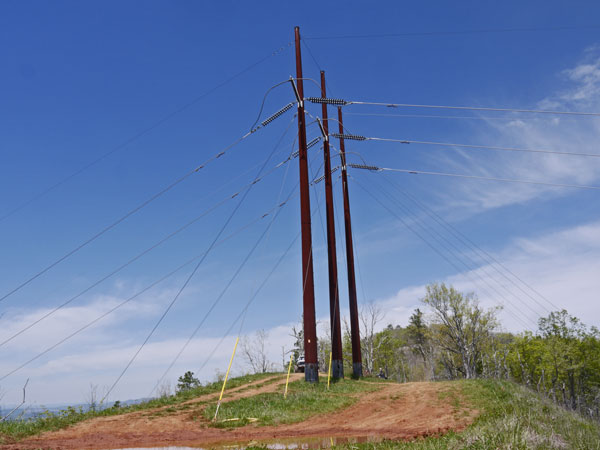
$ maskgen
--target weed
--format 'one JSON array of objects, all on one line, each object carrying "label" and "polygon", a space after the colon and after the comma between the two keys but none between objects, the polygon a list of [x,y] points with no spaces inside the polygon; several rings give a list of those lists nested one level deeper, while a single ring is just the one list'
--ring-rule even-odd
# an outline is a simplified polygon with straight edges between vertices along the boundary
[{"label": "weed", "polygon": [[[350,380],[333,383],[328,391],[326,383],[311,384],[300,381],[290,383],[287,398],[284,399],[282,393],[267,393],[228,402],[222,404],[219,411],[219,420],[212,426],[227,428],[239,427],[248,424],[250,419],[258,419],[255,423],[259,425],[273,425],[299,422],[311,416],[347,407],[356,402],[358,398],[350,394],[375,391],[381,387],[376,384]],[[205,409],[204,414],[205,418],[210,420],[214,417],[216,406],[214,404]]]},{"label": "weed", "polygon": [[[45,411],[35,418],[12,420],[0,423],[0,445],[20,440],[20,439],[47,431],[51,431],[61,429],[85,420],[97,417],[117,415],[136,411],[168,407],[168,411],[162,412],[162,410],[151,413],[151,417],[158,417],[176,411],[180,404],[204,395],[217,393],[221,388],[222,382],[215,382],[210,384],[181,392],[172,396],[153,399],[142,403],[126,406],[108,408],[95,411],[85,411],[81,408],[70,407],[58,412]],[[284,376],[280,374],[268,373],[264,374],[248,375],[230,379],[228,383],[228,390],[253,382],[277,375]]]}]

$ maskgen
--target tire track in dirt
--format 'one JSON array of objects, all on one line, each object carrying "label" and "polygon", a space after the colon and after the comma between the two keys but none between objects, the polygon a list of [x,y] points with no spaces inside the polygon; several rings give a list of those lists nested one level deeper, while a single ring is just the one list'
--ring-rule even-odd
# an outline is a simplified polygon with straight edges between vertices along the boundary
[{"label": "tire track in dirt", "polygon": [[[265,441],[314,438],[318,437],[403,440],[435,434],[441,434],[451,430],[460,431],[473,422],[478,412],[465,406],[465,400],[452,384],[443,382],[425,383],[382,384],[382,388],[374,392],[358,394],[359,399],[354,405],[333,414],[321,414],[296,424],[260,427],[254,424],[232,429],[213,428],[202,415],[193,420],[189,411],[182,411],[175,414],[153,418],[135,415],[146,411],[86,421],[68,429],[49,433],[21,442],[16,446],[6,446],[10,450],[36,448],[70,450],[75,449],[104,449],[134,447],[180,446],[212,446],[230,443],[242,443],[252,441]],[[254,389],[243,390],[247,385],[238,389],[237,395],[228,396],[227,401],[268,392],[274,392],[285,382],[285,378]]]},{"label": "tire track in dirt", "polygon": [[[184,429],[190,429],[189,417],[194,408],[185,408],[191,405],[201,405],[200,409],[204,408],[208,402],[216,402],[221,392],[209,393],[181,403],[162,406],[158,408],[147,409],[119,415],[94,418],[74,425],[66,429],[45,433],[41,436],[50,438],[68,438],[72,436],[83,435],[91,432],[96,433],[111,433],[118,429],[120,433],[127,432],[137,432],[144,429],[169,429],[173,430]],[[266,392],[276,391],[279,386],[285,382],[285,378],[280,375],[270,376],[226,391],[223,402],[227,402]]]}]

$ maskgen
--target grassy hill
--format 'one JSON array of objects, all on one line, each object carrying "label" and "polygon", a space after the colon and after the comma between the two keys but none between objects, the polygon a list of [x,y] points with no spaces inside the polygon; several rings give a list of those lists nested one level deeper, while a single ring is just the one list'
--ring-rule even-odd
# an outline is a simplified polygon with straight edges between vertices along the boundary
[{"label": "grassy hill", "polygon": [[[279,440],[291,443],[302,443],[318,437],[327,445],[333,443],[335,448],[374,449],[600,449],[600,426],[561,408],[524,387],[508,381],[482,380],[399,384],[377,380],[346,380],[333,384],[329,390],[323,382],[315,386],[298,380],[291,383],[288,398],[282,396],[284,377],[280,374],[240,377],[231,381],[217,422],[212,422],[219,385],[214,384],[173,396],[123,408],[111,408],[98,412],[84,412],[73,409],[39,418],[0,424],[0,443],[2,448],[121,448],[127,446],[150,447],[159,443],[141,432],[146,425],[161,439],[160,445],[212,445],[218,442],[252,443],[262,449],[260,442]],[[108,437],[117,435],[124,441],[106,442],[95,444],[94,436]],[[127,428],[138,432],[128,437]],[[186,442],[177,440],[184,433]],[[371,442],[364,442],[366,434]]]},{"label": "grassy hill", "polygon": [[585,419],[575,413],[566,410],[526,388],[513,382],[492,380],[462,380],[453,382],[459,387],[471,407],[478,409],[480,413],[475,422],[462,432],[458,433],[450,432],[442,436],[434,436],[411,442],[389,442],[343,445],[335,448],[372,449],[409,449],[413,450],[438,449],[532,449],[540,450],[555,449],[600,449],[600,425]]}]

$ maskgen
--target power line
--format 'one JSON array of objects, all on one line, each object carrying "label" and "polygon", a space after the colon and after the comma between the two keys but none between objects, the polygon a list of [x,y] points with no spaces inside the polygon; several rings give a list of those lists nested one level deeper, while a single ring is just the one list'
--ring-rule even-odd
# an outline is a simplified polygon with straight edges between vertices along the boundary
[{"label": "power line", "polygon": [[[217,350],[232,330],[237,322],[245,315],[247,311],[262,289],[263,288],[297,241],[300,236],[300,232],[298,232],[290,244],[282,254],[274,266],[254,293],[223,335],[218,343],[214,346],[212,350],[200,367],[198,373],[202,371]],[[168,368],[150,394],[151,395],[173,366],[183,350],[182,350]],[[187,347],[193,336],[186,343],[184,348]]]},{"label": "power line", "polygon": [[[315,200],[317,205],[317,209],[319,220],[320,226],[322,233],[323,238],[323,242],[326,242],[326,234],[321,210],[320,205],[319,198],[317,194],[317,183],[313,181],[312,185],[315,196]],[[317,177],[313,171],[312,164],[308,165],[310,175],[314,181],[323,177]],[[316,174],[318,175],[323,167],[323,163],[321,163],[318,169]]]},{"label": "power line", "polygon": [[[302,232],[298,232],[295,237],[279,259],[271,271],[264,280],[252,297],[248,301],[245,306],[223,335],[218,343],[214,347],[197,372],[201,372],[208,363],[218,348],[229,334],[235,325],[246,312],[254,300],[267,282],[297,241]],[[193,338],[194,334],[193,333],[175,359],[170,365],[158,382],[152,391],[150,395],[152,395],[152,393],[164,378],[168,372],[173,366],[184,350],[189,344]],[[315,216],[316,211],[314,209],[311,213],[311,217]]]},{"label": "power line", "polygon": [[[189,259],[168,273],[159,278],[136,293],[115,306],[57,342],[0,378],[0,382],[61,345],[72,338],[95,324],[115,311],[119,309],[162,282],[208,253],[206,251]],[[219,241],[214,247],[221,245],[230,239],[236,236],[254,224],[265,218],[275,210],[285,205],[279,205],[275,208],[273,208],[266,213],[249,222]]]},{"label": "power line", "polygon": [[[278,216],[281,209],[278,209],[264,231],[255,243],[223,289],[208,309],[199,323],[193,331],[161,377],[153,389],[151,394],[165,377],[189,345],[214,309],[222,299],[225,294],[246,264],[258,246],[269,232],[275,220]],[[263,282],[253,296],[251,296],[246,306],[234,322],[234,325],[247,309],[249,305],[258,294],[264,285],[292,245],[290,245],[275,267]],[[299,183],[297,183],[286,199],[282,204],[288,203],[297,188]],[[233,324],[226,333],[227,335],[233,326]],[[297,235],[292,244],[295,242],[298,236]]]},{"label": "power line", "polygon": [[491,116],[467,116],[445,115],[438,115],[416,114],[396,114],[374,113],[360,113],[346,112],[345,115],[357,116],[374,117],[386,117],[393,118],[397,117],[402,118],[423,118],[446,119],[478,120],[483,120],[487,121],[494,120],[508,120],[513,121],[518,119],[516,117],[506,116],[495,117]]},{"label": "power line", "polygon": [[323,36],[315,36],[303,37],[304,40],[324,40],[347,39],[361,39],[384,38],[411,37],[443,36],[460,35],[485,34],[497,34],[521,32],[540,32],[563,31],[596,30],[600,27],[591,25],[593,26],[568,26],[546,27],[500,28],[464,30],[433,31],[423,32],[386,33],[374,34],[339,35]]},{"label": "power line", "polygon": [[[405,204],[395,197],[385,192],[383,193],[408,215],[413,217],[417,225],[438,243],[453,258],[462,264],[469,272],[492,290],[500,297],[518,311],[520,311],[519,307],[501,293],[481,275],[477,272],[480,270],[489,278],[520,302],[532,312],[536,318],[541,315],[524,301],[508,289],[494,277],[487,272],[485,266],[477,267],[477,263],[470,256],[460,249],[449,239],[433,227],[430,226],[422,220]],[[528,317],[527,317],[534,325],[537,322]],[[514,312],[510,311],[511,315],[515,316]],[[489,297],[489,290],[487,294]]]},{"label": "power line", "polygon": [[[491,274],[487,270],[486,266],[477,267],[476,261],[470,256],[462,250],[457,247],[453,242],[433,227],[428,225],[418,217],[416,213],[413,211],[404,203],[397,198],[384,192],[384,194],[406,213],[414,218],[418,225],[441,245],[452,257],[456,259],[475,276],[483,283],[491,289],[506,302],[510,304],[515,309],[520,312],[519,307],[501,293],[481,275],[476,271],[480,270],[489,278],[526,307],[538,318],[541,315],[526,302],[516,295],[500,282]],[[434,234],[444,241],[443,243],[432,235]],[[444,243],[446,243],[455,250],[448,248]],[[534,324],[538,323],[527,317]],[[420,225],[421,221],[425,225]],[[544,307],[538,303],[539,306]]]},{"label": "power line", "polygon": [[[196,265],[174,297],[149,333],[144,341],[129,361],[125,367],[103,397],[102,401],[107,398],[152,336],[156,330],[192,279],[210,252],[218,241],[221,235],[229,224],[251,191],[255,183],[252,183],[249,189],[246,190],[233,210],[214,238],[205,254]],[[264,169],[271,159],[285,136],[287,129],[279,139],[275,145],[259,170],[255,178],[258,181],[261,177]]]},{"label": "power line", "polygon": [[304,38],[301,39],[301,44],[306,48],[311,58],[318,69],[320,71],[323,69],[316,59],[312,51]]},{"label": "power line", "polygon": [[[429,232],[424,226],[416,222],[414,223],[418,226],[443,248],[449,255],[447,256],[420,233],[416,230],[403,219],[377,199],[363,186],[360,187],[370,195],[391,214],[403,223],[403,225],[419,237],[422,241],[447,262],[459,273],[463,273],[465,277],[469,279],[473,284],[478,286],[488,297],[493,298],[493,297],[485,286],[483,286],[479,283],[484,283],[505,300],[508,300],[492,286],[479,274],[465,263],[462,258],[458,256],[443,243]],[[510,314],[528,330],[530,326],[518,315],[510,309],[505,310]],[[465,273],[451,258],[458,260],[467,270]],[[532,323],[536,323],[531,318],[527,317]],[[512,302],[508,302],[513,306]],[[499,303],[504,306],[500,301]]]},{"label": "power line", "polygon": [[260,125],[247,133],[205,161],[205,162],[191,170],[162,189],[115,221],[98,232],[35,274],[11,290],[0,298],[1,302],[27,285],[92,242],[133,215],[164,194],[188,178],[202,169],[209,163],[223,156],[232,148],[250,136],[264,126]]},{"label": "power line", "polygon": [[[402,189],[394,182],[387,177],[383,178],[394,187],[402,194],[423,210],[439,224],[445,228],[461,242],[467,246],[473,249],[493,268],[502,276],[514,286],[548,312],[548,308],[541,304],[518,284],[506,276],[505,272],[509,274],[530,290],[536,294],[556,310],[561,309],[514,273],[492,255],[483,249],[467,236],[438,214],[410,193]],[[496,266],[497,266],[504,270],[499,270]]]},{"label": "power line", "polygon": [[[383,203],[368,190],[355,178],[354,179],[358,185],[378,203],[392,215],[402,222],[405,227],[406,227],[416,235],[430,248],[447,262],[456,270],[461,274],[462,269],[447,256],[430,242],[420,233],[416,230],[406,221]],[[462,262],[469,271],[465,275],[475,284],[479,284],[471,277],[471,273],[478,275]],[[517,315],[514,315],[515,319],[519,321],[524,325],[526,329],[530,327]],[[483,288],[486,292],[487,289]]]},{"label": "power line", "polygon": [[[288,79],[287,80],[277,83],[269,88],[265,93],[259,109],[259,112],[255,121],[250,128],[252,131],[256,125],[259,121],[265,106],[265,102],[271,91],[278,87],[291,81],[292,80]],[[285,106],[282,110],[285,108],[289,109],[295,104],[292,103]],[[277,111],[272,117],[280,113]],[[264,120],[263,125],[268,120],[272,118]]]},{"label": "power line", "polygon": [[[127,267],[139,259],[200,220],[224,204],[235,198],[246,189],[250,189],[254,185],[261,181],[267,176],[282,166],[282,163],[277,165],[260,177],[255,179],[243,186],[236,192],[224,198],[207,209],[202,213],[164,237],[160,240],[124,263],[74,296],[48,312],[0,343],[1,347],[31,328],[57,312],[71,303],[78,298]],[[204,197],[210,197],[218,189]],[[287,158],[283,163],[289,162],[291,158]],[[289,130],[289,126],[284,134]]]},{"label": "power line", "polygon": [[24,208],[30,204],[43,197],[55,189],[66,183],[78,175],[115,153],[129,145],[187,109],[196,104],[205,97],[231,82],[269,59],[282,53],[291,46],[291,42],[288,43],[250,65],[206,91],[189,102],[181,106],[160,119],[141,131],[135,134],[109,151],[100,156],[64,178],[35,195],[25,202],[21,204],[4,215],[0,217],[1,222]]},{"label": "power line", "polygon": [[600,158],[600,154],[596,154],[577,152],[571,152],[557,151],[545,149],[518,148],[512,147],[491,146],[483,145],[452,143],[443,142],[424,141],[388,138],[369,137],[364,140],[390,142],[397,142],[403,144],[416,144],[449,147],[455,147],[475,149],[480,149],[501,151],[520,152],[550,154],[575,156]]},{"label": "power line", "polygon": [[[246,264],[253,253],[267,233],[280,210],[278,210],[269,223],[266,228],[244,259],[225,287],[206,312],[202,320],[192,334],[192,338],[197,333],[208,317],[220,301]],[[103,401],[107,398],[144,347],[172,305],[171,303],[155,326],[141,345],[110,388],[104,396],[102,400]],[[189,276],[181,290],[185,288],[196,271],[195,269]],[[200,261],[196,268],[197,268],[202,261]]]},{"label": "power line", "polygon": [[[567,188],[572,188],[594,190],[600,190],[600,186],[582,185],[555,183],[531,180],[514,179],[493,177],[462,174],[439,172],[389,168],[383,168],[375,167],[374,170],[379,171],[386,171],[420,175],[430,175],[461,178],[472,179],[486,180],[504,182],[528,184]],[[355,164],[347,164],[351,167],[362,168]]]},{"label": "power line", "polygon": [[559,111],[551,110],[525,109],[509,108],[484,107],[466,106],[431,105],[421,104],[394,103],[361,101],[346,101],[345,104],[350,105],[354,104],[359,105],[366,105],[383,106],[393,108],[402,107],[419,108],[442,109],[463,110],[484,111],[507,112],[530,113],[544,114],[563,115],[585,116],[600,117],[600,112]]}]

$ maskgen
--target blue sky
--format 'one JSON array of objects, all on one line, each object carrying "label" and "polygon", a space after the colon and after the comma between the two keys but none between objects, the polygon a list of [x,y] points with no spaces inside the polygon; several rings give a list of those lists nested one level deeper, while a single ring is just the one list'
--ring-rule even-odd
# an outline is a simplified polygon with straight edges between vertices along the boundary
[{"label": "blue sky", "polygon": [[[6,2],[0,4],[0,35],[3,66],[0,117],[0,218],[0,250],[0,294],[4,294],[247,132],[255,120],[267,89],[295,73],[292,42],[294,24],[302,28],[305,77],[318,79],[319,67],[326,71],[330,95],[349,100],[567,110],[600,111],[600,41],[597,2],[454,2],[304,3],[174,2]],[[591,325],[600,325],[600,308],[597,304],[600,222],[595,191],[394,174],[372,174],[354,170],[350,189],[360,275],[360,303],[375,302],[386,312],[381,324],[404,324],[430,281],[447,281],[466,291],[475,291],[486,307],[504,303],[503,328],[519,332],[547,312],[545,300],[525,286],[510,284],[474,252],[449,236],[425,211],[400,194],[398,188],[408,192],[515,273],[554,305],[568,310]],[[295,127],[292,110],[89,245],[0,303],[0,337],[4,340],[253,180],[267,157],[266,172],[294,151]],[[91,384],[110,386],[194,267],[189,266],[107,318],[0,383],[4,403],[18,402],[19,388],[30,377],[30,400],[35,403],[80,402]],[[598,153],[599,118],[355,106],[345,107],[345,124],[351,132],[365,136]],[[0,349],[0,377],[187,260],[205,251],[237,204],[238,196]],[[147,346],[111,395],[111,399],[145,397],[269,223],[270,216],[254,223],[211,252]],[[347,148],[378,166],[593,185],[600,185],[600,165],[596,158],[510,153],[377,142],[351,142]],[[197,370],[300,229],[297,195],[281,210],[266,237],[170,374],[171,381],[186,370]],[[290,349],[289,327],[301,319],[300,252],[297,243],[248,311],[241,334],[269,330],[271,361],[280,363],[282,346]],[[255,185],[223,233],[224,237],[255,220],[281,202],[296,186],[298,169],[295,159]],[[322,219],[323,183],[312,191],[317,317],[328,317],[327,278]],[[439,250],[459,248],[466,254],[452,266],[362,190],[362,184]],[[182,108],[177,114],[30,204],[9,214],[41,192]],[[237,331],[237,325],[199,374],[205,381],[224,369]],[[266,100],[262,119],[294,99],[288,84],[273,90]],[[425,33],[524,28],[538,31],[441,34]],[[342,236],[338,234],[339,272],[345,273]],[[417,34],[393,37],[330,38],[335,36],[393,34]],[[411,215],[385,196],[394,195],[416,212]],[[317,147],[311,150],[315,177],[321,168]],[[217,89],[212,89],[261,60],[265,60]],[[305,82],[306,95],[318,95],[315,84]],[[340,286],[343,309],[347,300],[344,276]],[[235,371],[245,371],[243,358],[237,358]],[[309,140],[319,134],[314,124],[308,128]],[[342,187],[337,182],[334,193],[339,201]],[[308,112],[320,116],[320,108],[313,105]]]}]

